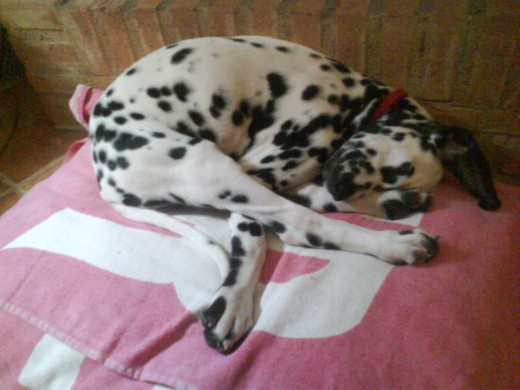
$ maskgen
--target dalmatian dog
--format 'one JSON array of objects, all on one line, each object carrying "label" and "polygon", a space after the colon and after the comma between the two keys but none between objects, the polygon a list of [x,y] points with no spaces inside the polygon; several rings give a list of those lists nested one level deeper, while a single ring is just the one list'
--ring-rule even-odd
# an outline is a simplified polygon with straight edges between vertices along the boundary
[{"label": "dalmatian dog", "polygon": [[[283,242],[291,245],[363,253],[393,264],[426,263],[438,253],[438,238],[420,229],[397,231],[374,231],[327,218],[319,212],[355,212],[392,219],[402,218],[411,213],[427,210],[431,202],[431,193],[443,175],[443,166],[450,168],[480,201],[480,207],[493,210],[500,205],[485,161],[468,130],[440,125],[415,101],[403,93],[360,74],[320,53],[300,45],[265,37],[244,36],[232,38],[201,38],[182,41],[157,50],[131,66],[110,85],[95,106],[89,124],[93,148],[92,158],[102,197],[128,218],[157,225],[180,233],[207,249],[220,265],[222,283],[200,317],[207,343],[220,352],[229,353],[253,326],[253,292],[262,267],[266,251],[265,229],[271,229]],[[229,211],[230,242],[228,248],[219,248],[211,239],[164,213],[171,206],[188,206]]]}]

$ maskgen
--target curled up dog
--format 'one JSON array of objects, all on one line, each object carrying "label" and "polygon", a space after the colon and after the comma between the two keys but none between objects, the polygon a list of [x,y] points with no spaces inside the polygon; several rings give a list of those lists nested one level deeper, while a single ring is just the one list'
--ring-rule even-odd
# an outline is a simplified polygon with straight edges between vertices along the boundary
[{"label": "curled up dog", "polygon": [[399,231],[373,231],[324,217],[318,212],[355,212],[392,219],[402,218],[412,213],[427,210],[431,202],[431,193],[441,178],[444,168],[450,169],[479,201],[481,208],[492,210],[500,206],[486,161],[468,130],[439,124],[414,100],[404,93],[362,75],[320,53],[300,45],[264,37],[237,37],[233,38],[202,38],[183,41],[157,50],[134,64],[113,82],[96,104],[89,124],[93,146],[93,161],[102,197],[126,217],[176,231],[204,247],[215,246],[211,239],[169,217],[163,211],[171,206],[188,206],[229,211],[230,244],[217,255],[222,274],[222,284],[201,316],[206,342],[221,353],[229,352],[253,326],[253,291],[262,267],[266,250],[265,229],[271,229],[283,242],[293,245],[363,253],[393,264],[415,264],[430,261],[438,251],[437,238],[420,229]]}]

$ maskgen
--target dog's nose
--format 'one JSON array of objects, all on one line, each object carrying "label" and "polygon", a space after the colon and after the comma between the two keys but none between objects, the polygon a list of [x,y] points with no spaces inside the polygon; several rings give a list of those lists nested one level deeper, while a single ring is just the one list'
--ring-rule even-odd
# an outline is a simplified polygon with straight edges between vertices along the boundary
[{"label": "dog's nose", "polygon": [[332,196],[335,201],[339,201],[344,200],[348,198],[354,194],[356,190],[356,184],[355,186],[353,175],[350,173],[346,173],[336,178],[331,178],[327,183],[327,188],[329,192]]}]

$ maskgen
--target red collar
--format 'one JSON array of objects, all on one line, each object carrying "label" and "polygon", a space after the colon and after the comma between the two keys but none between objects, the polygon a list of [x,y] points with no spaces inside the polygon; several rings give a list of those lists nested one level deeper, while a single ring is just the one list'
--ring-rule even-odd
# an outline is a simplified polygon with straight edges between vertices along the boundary
[{"label": "red collar", "polygon": [[396,104],[408,96],[402,88],[397,90],[390,93],[381,101],[379,105],[370,118],[370,122],[374,122],[379,119],[383,116]]}]

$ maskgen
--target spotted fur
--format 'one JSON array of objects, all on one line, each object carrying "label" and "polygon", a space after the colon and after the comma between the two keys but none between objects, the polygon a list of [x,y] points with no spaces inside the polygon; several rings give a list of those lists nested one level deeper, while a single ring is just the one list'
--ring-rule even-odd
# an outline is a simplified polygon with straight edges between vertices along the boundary
[{"label": "spotted fur", "polygon": [[[234,38],[204,38],[183,41],[157,50],[139,61],[117,78],[95,105],[90,122],[94,164],[102,197],[125,216],[180,232],[209,250],[220,262],[223,282],[201,317],[207,344],[222,352],[229,352],[253,325],[253,292],[266,253],[265,228],[269,228],[283,241],[291,245],[365,253],[394,264],[429,261],[437,252],[437,239],[422,231],[384,232],[369,231],[323,217],[314,211],[336,212],[353,211],[394,219],[427,209],[431,201],[430,193],[442,175],[441,154],[449,136],[445,128],[432,121],[426,111],[411,98],[404,98],[377,121],[371,121],[372,114],[392,89],[308,48],[287,42],[263,37],[238,37]],[[220,252],[212,240],[165,216],[161,210],[177,205],[230,210],[231,241],[228,249]]]}]

